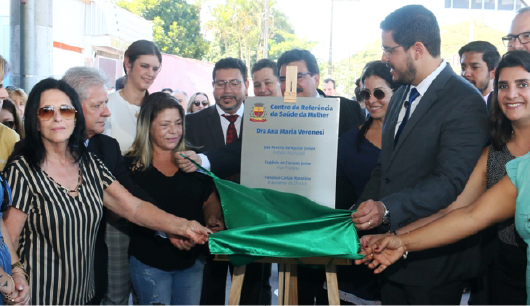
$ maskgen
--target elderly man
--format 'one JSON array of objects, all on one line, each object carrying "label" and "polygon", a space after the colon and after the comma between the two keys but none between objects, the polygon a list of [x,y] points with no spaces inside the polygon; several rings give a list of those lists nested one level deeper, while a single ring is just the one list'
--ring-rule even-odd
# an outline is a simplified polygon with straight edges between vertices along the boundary
[{"label": "elderly man", "polygon": [[502,38],[505,45],[509,51],[518,50],[525,50],[530,51],[530,7],[527,6],[518,10],[516,15],[512,22],[509,33],[508,35]]},{"label": "elderly man", "polygon": [[187,108],[188,100],[188,96],[186,92],[182,90],[178,89],[177,89],[172,92],[173,95],[183,107],[185,111]]},{"label": "elderly man", "polygon": [[[103,73],[96,69],[88,67],[75,67],[69,69],[64,75],[63,80],[73,87],[78,94],[81,102],[86,125],[87,139],[85,143],[89,152],[93,153],[102,160],[105,165],[122,185],[132,194],[141,199],[151,203],[155,203],[153,199],[140,188],[133,183],[129,176],[118,142],[113,138],[103,134],[106,118],[112,115],[106,105],[108,99],[106,86],[107,78]],[[95,266],[95,274],[96,292],[93,300],[94,304],[99,305],[107,290],[107,279],[113,276],[107,273],[107,260],[108,258],[107,247],[105,243],[105,234],[106,222],[102,222],[99,229],[96,243]],[[112,212],[105,210],[105,218],[118,218]]]}]

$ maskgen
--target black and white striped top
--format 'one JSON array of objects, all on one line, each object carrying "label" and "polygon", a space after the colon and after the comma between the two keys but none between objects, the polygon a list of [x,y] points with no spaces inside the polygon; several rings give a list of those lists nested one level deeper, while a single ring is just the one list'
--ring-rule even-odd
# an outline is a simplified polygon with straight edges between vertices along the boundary
[{"label": "black and white striped top", "polygon": [[27,214],[27,219],[21,233],[17,252],[22,263],[26,265],[30,279],[32,294],[32,304],[39,305],[45,304],[49,305],[84,304],[94,297],[94,252],[96,236],[103,213],[103,190],[115,180],[111,173],[96,156],[91,154],[89,159],[81,163],[83,180],[77,196],[73,197],[48,178],[42,170],[33,171],[23,157],[19,157],[6,166],[5,172],[8,182],[12,189],[12,206]]}]

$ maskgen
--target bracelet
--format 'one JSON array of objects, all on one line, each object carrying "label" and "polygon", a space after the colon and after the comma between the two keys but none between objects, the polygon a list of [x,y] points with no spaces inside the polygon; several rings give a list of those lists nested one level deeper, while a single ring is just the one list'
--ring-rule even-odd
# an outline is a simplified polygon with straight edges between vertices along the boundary
[{"label": "bracelet", "polygon": [[[15,303],[14,299],[9,296],[8,294],[2,293],[2,294],[4,297],[7,306],[8,305],[13,305]],[[12,281],[13,289],[12,293],[13,292],[16,290],[15,287],[15,283],[12,277],[8,274],[7,274],[11,280]]]}]

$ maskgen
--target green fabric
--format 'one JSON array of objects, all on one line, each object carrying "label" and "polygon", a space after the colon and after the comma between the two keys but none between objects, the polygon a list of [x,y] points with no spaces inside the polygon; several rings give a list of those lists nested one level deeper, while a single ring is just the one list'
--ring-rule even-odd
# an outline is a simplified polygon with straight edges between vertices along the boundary
[{"label": "green fabric", "polygon": [[212,177],[219,193],[224,214],[225,224],[228,229],[209,236],[209,249],[212,254],[228,255],[231,262],[236,266],[247,264],[261,257],[275,257],[292,258],[328,256],[336,258],[359,259],[364,256],[359,254],[360,248],[359,240],[351,218],[352,211],[328,208],[299,195],[266,189],[253,189],[228,181],[220,179],[210,172],[202,168],[204,172]]}]

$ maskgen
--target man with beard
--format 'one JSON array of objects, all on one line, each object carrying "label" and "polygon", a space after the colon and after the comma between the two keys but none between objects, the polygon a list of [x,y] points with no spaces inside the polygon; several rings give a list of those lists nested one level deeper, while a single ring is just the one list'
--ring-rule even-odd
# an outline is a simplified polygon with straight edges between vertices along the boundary
[{"label": "man with beard", "polygon": [[461,64],[461,76],[463,77],[475,86],[481,93],[487,104],[487,108],[489,112],[491,104],[494,76],[495,78],[495,69],[500,61],[500,55],[495,46],[488,42],[484,41],[474,41],[467,44],[460,49],[459,53]]},{"label": "man with beard", "polygon": [[[214,67],[213,74],[213,83],[215,104],[199,112],[187,114],[185,119],[186,125],[185,133],[187,142],[196,149],[202,152],[225,146],[239,139],[241,135],[244,110],[244,101],[248,94],[249,82],[247,78],[248,71],[246,65],[239,59],[228,57],[217,62]],[[223,305],[225,301],[226,276],[229,264],[225,262],[214,262],[212,256],[209,256],[205,267],[201,300],[201,305]],[[262,279],[265,275],[270,275],[270,268],[268,274],[264,270],[262,264],[251,264],[247,266],[247,271],[242,290],[241,299],[241,304],[271,304],[270,286],[268,291],[262,289]],[[239,175],[225,177],[239,183]]]},{"label": "man with beard", "polygon": [[[356,229],[363,230],[379,227],[382,232],[395,231],[421,218],[429,217],[451,204],[463,190],[488,138],[487,127],[487,112],[481,95],[471,84],[455,74],[450,67],[440,56],[440,32],[435,15],[421,5],[408,5],[393,12],[381,22],[383,55],[382,60],[390,66],[393,80],[404,85],[395,92],[389,104],[383,129],[382,147],[378,165],[372,172],[372,176],[360,198],[357,211],[351,215]],[[475,236],[442,248],[410,254],[408,258],[388,268],[382,276],[381,291],[381,304],[460,304],[465,280],[477,275],[480,263],[479,236]]]}]

